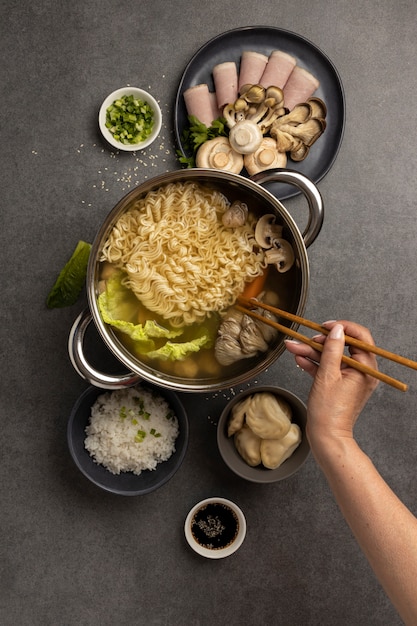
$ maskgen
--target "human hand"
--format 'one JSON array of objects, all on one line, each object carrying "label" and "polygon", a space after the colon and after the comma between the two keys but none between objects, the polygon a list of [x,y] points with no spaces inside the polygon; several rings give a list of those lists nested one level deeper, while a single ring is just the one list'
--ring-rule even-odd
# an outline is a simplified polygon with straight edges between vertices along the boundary
[{"label": "human hand", "polygon": [[[319,343],[323,344],[323,352],[316,351],[308,345],[291,341],[285,341],[288,351],[295,355],[296,364],[312,376],[314,380],[309,396],[308,406],[307,436],[314,451],[315,446],[325,445],[331,439],[352,438],[354,425],[361,411],[378,384],[377,380],[341,363],[345,345],[344,333],[368,343],[374,344],[371,333],[364,326],[348,321],[333,321],[322,324],[331,331],[328,335],[313,338]],[[349,347],[350,357],[377,370],[375,355],[354,347]]]}]

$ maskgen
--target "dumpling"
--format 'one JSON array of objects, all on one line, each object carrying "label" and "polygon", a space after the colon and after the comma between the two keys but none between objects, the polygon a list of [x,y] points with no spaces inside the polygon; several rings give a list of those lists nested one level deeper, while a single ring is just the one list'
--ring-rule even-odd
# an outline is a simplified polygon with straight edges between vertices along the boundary
[{"label": "dumpling", "polygon": [[260,451],[261,439],[245,424],[234,436],[234,443],[237,450],[240,455],[248,465],[254,467],[261,464],[261,455]]},{"label": "dumpling", "polygon": [[290,405],[284,399],[269,392],[260,392],[253,395],[250,403],[246,409],[246,423],[254,433],[263,439],[279,439],[285,436],[290,430],[292,413]]},{"label": "dumpling", "polygon": [[284,461],[290,457],[301,442],[302,437],[300,428],[297,424],[292,423],[289,431],[282,439],[262,439],[260,446],[261,461],[264,466],[269,469],[277,469]]},{"label": "dumpling", "polygon": [[243,399],[236,403],[232,408],[231,415],[229,419],[228,426],[228,435],[229,437],[233,435],[242,428],[245,420],[246,409],[249,404],[251,400],[251,396]]}]

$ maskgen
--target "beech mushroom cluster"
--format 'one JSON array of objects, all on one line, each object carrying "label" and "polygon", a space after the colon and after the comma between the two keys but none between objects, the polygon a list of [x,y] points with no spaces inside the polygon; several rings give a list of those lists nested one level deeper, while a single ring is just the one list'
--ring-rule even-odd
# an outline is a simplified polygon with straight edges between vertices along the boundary
[{"label": "beech mushroom cluster", "polygon": [[305,102],[295,106],[290,112],[285,107],[283,90],[274,86],[266,88],[260,85],[245,85],[241,88],[239,98],[233,103],[227,104],[222,111],[230,132],[228,137],[218,137],[205,142],[199,149],[196,156],[196,167],[207,167],[240,173],[245,166],[249,176],[267,169],[287,166],[287,152],[293,161],[301,161],[307,156],[311,146],[319,138],[326,128],[326,106],[320,98],[310,98]]},{"label": "beech mushroom cluster", "polygon": [[266,89],[260,85],[244,85],[240,91],[240,96],[234,103],[226,105],[222,111],[230,130],[229,137],[230,144],[235,151],[244,154],[252,154],[260,147],[263,137],[269,129],[273,122],[280,116],[285,114],[283,89],[272,86]]}]

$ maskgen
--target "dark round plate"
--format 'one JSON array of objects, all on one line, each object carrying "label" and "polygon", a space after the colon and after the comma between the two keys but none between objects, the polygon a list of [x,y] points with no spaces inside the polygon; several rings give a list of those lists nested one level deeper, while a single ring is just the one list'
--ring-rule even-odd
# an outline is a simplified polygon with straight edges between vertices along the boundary
[{"label": "dark round plate", "polygon": [[[345,121],[345,101],[343,88],[339,74],[332,62],[318,47],[300,35],[282,29],[271,27],[256,26],[236,29],[224,33],[212,39],[197,51],[186,67],[180,82],[175,102],[174,121],[175,135],[178,146],[185,153],[181,140],[184,129],[189,125],[183,95],[184,91],[190,87],[202,83],[208,84],[210,90],[214,89],[211,69],[220,62],[235,61],[239,70],[241,54],[245,50],[252,50],[268,55],[276,48],[293,55],[297,60],[297,64],[311,72],[320,82],[320,86],[314,94],[325,102],[327,109],[327,126],[323,135],[312,147],[306,159],[298,163],[289,160],[288,167],[304,174],[315,183],[319,182],[331,168],[337,156],[343,137]],[[273,183],[267,188],[279,199],[284,199],[301,193],[295,187],[281,183]]]}]

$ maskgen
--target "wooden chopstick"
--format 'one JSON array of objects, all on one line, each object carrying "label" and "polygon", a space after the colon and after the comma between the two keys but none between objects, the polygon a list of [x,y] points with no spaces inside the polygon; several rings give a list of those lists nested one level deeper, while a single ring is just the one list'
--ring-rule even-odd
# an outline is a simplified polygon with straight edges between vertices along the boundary
[{"label": "wooden chopstick", "polygon": [[[244,313],[256,319],[273,327],[282,333],[290,337],[308,345],[319,352],[323,352],[323,345],[301,334],[294,330],[267,318],[244,306],[237,304],[235,308]],[[408,385],[394,378],[357,361],[350,357],[343,355],[342,362],[363,373],[371,376],[399,390],[404,392],[408,390]],[[247,301],[252,307],[254,305],[259,306],[259,302],[255,300]],[[242,297],[237,300],[242,303]],[[370,344],[364,344],[367,346]],[[262,308],[266,306],[265,304]]]},{"label": "wooden chopstick", "polygon": [[[326,335],[331,331],[323,326],[301,317],[278,308],[263,303],[253,298],[249,300],[242,298],[237,299],[243,306],[255,306],[262,308],[271,312],[278,316],[300,324],[316,331],[322,334]],[[417,362],[374,345],[370,344],[349,336],[345,334],[345,344],[353,346],[403,365],[412,369],[417,370]]]}]

